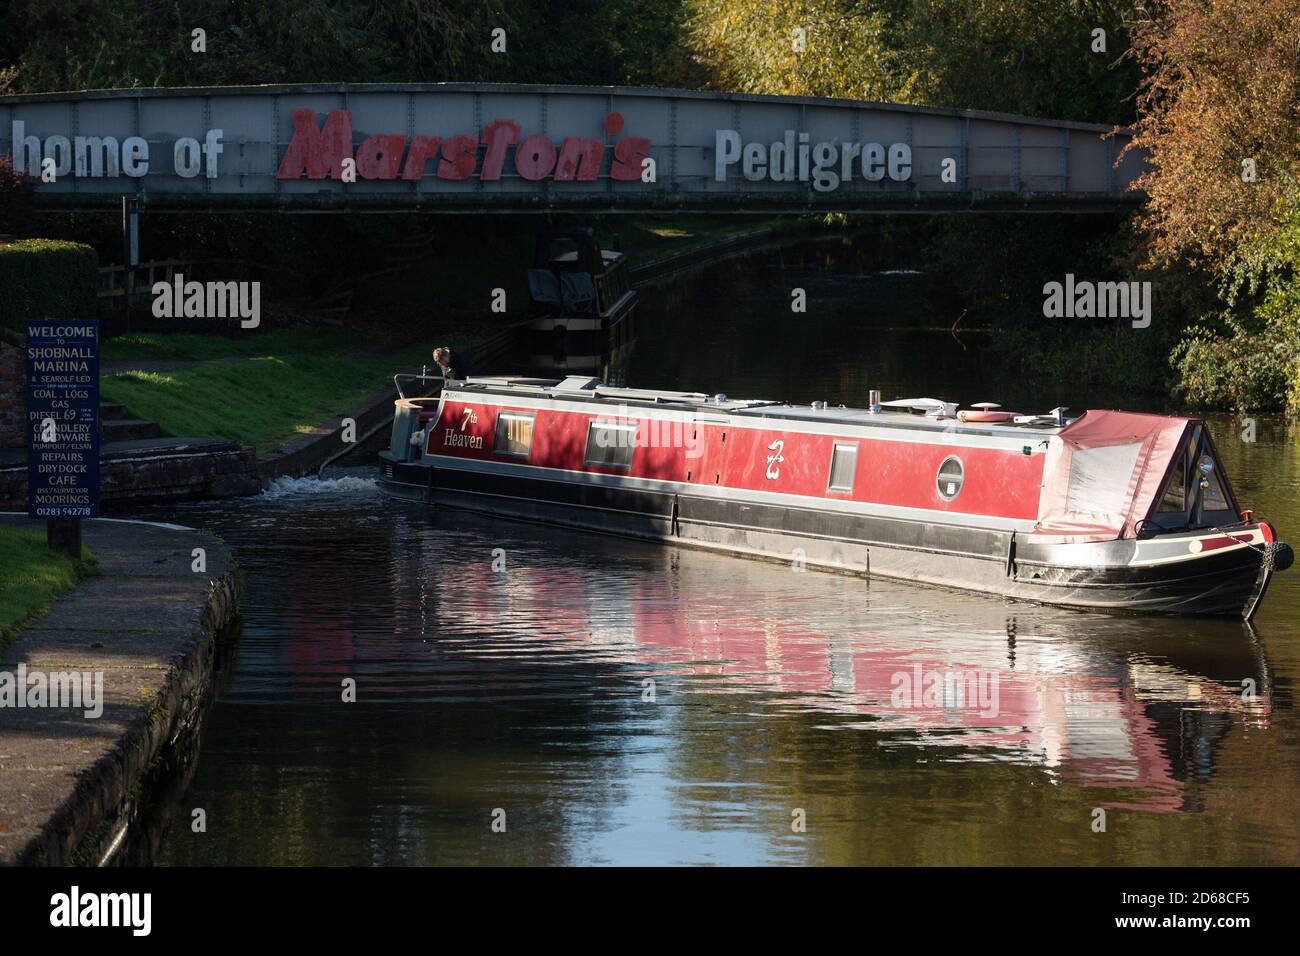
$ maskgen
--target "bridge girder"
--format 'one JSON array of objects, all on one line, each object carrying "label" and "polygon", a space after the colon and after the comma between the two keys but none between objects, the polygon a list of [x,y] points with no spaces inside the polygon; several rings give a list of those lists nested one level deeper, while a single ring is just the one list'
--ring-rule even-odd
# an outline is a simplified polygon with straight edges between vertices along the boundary
[{"label": "bridge girder", "polygon": [[732,212],[744,214],[1016,212],[1107,212],[1131,207],[1144,197],[1130,187],[1146,167],[1143,153],[1124,149],[1133,133],[1101,125],[968,111],[827,99],[621,88],[450,84],[312,85],[93,91],[0,98],[0,148],[30,172],[53,168],[55,179],[37,187],[39,209],[90,210],[115,207],[123,195],[138,196],[150,210],[210,212],[283,211],[309,213],[400,212]]}]

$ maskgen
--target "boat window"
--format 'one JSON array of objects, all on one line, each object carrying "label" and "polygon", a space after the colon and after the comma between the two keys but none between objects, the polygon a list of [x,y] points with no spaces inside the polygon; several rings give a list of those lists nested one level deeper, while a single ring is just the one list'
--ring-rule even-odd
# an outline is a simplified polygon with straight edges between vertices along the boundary
[{"label": "boat window", "polygon": [[1193,437],[1193,444],[1189,445],[1187,462],[1188,486],[1187,494],[1189,506],[1193,509],[1192,522],[1198,526],[1212,526],[1222,513],[1234,513],[1236,509],[1224,474],[1208,429],[1203,425],[1197,425]]},{"label": "boat window", "polygon": [[857,444],[834,443],[828,486],[829,490],[835,492],[850,493],[853,489],[856,467]]},{"label": "boat window", "polygon": [[1137,442],[1128,444],[1077,449],[1071,452],[1065,509],[1074,514],[1122,515],[1128,499],[1129,476],[1133,473],[1142,444]]},{"label": "boat window", "polygon": [[1229,509],[1229,505],[1218,474],[1217,464],[1208,456],[1203,456],[1202,461],[1203,465],[1198,470],[1198,477],[1201,487],[1201,506],[1203,511],[1220,511]]},{"label": "boat window", "polygon": [[590,425],[586,444],[585,463],[590,466],[618,468],[631,468],[637,429],[635,424],[618,424],[593,421]]},{"label": "boat window", "polygon": [[493,451],[497,454],[526,458],[530,455],[534,426],[534,415],[514,412],[499,412],[496,417]]},{"label": "boat window", "polygon": [[936,481],[938,493],[945,501],[951,501],[957,497],[961,490],[964,483],[964,468],[960,459],[955,456],[949,456],[943,460],[938,470]]},{"label": "boat window", "polygon": [[1186,495],[1186,474],[1187,456],[1185,452],[1176,462],[1164,491],[1158,510],[1159,513],[1175,513],[1180,514],[1186,511],[1187,506]]}]

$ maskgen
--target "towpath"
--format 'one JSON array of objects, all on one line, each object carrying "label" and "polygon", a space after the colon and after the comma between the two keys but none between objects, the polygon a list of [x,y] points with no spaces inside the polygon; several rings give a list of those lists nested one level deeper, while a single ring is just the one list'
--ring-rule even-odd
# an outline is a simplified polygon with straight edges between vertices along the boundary
[{"label": "towpath", "polygon": [[[83,539],[99,559],[100,574],[84,581],[17,636],[0,659],[0,865],[98,863],[128,841],[146,776],[169,764],[165,757],[179,739],[196,734],[211,688],[214,641],[236,614],[238,586],[228,548],[214,536],[178,526],[100,519],[84,521]],[[51,674],[77,674],[80,688],[92,695],[97,681],[103,693],[88,706],[84,695],[80,707],[53,706],[47,683]],[[29,702],[40,700],[33,689],[41,678],[47,682],[45,707],[15,706],[16,698],[2,689],[15,689],[21,673]],[[42,525],[19,515],[3,514],[0,521],[37,528]],[[203,570],[196,570],[195,549],[203,549]]]}]

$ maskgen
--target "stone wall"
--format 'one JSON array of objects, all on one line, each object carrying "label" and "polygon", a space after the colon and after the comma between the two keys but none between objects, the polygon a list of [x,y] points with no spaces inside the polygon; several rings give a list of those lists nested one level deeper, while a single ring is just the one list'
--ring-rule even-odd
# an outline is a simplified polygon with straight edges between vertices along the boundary
[{"label": "stone wall", "polygon": [[11,448],[24,447],[26,442],[25,367],[22,350],[15,342],[0,335],[0,448]]},{"label": "stone wall", "polygon": [[[100,573],[83,581],[42,617],[31,622],[6,651],[7,670],[20,663],[33,672],[76,670],[100,675],[102,713],[94,719],[54,707],[9,710],[0,726],[0,789],[5,827],[0,828],[0,865],[85,866],[153,863],[168,808],[156,805],[158,796],[193,772],[206,710],[215,693],[216,670],[229,655],[240,585],[228,547],[212,535],[184,528],[89,520],[83,526],[84,542],[99,557]],[[7,515],[0,522],[39,531],[41,523]],[[206,570],[195,572],[191,556],[196,545],[206,552]]]},{"label": "stone wall", "polygon": [[[228,497],[255,494],[261,487],[254,450],[231,445],[228,450],[191,455],[161,455],[145,459],[139,457],[103,460],[101,464],[101,504]],[[0,510],[26,511],[27,466],[0,468]]]}]

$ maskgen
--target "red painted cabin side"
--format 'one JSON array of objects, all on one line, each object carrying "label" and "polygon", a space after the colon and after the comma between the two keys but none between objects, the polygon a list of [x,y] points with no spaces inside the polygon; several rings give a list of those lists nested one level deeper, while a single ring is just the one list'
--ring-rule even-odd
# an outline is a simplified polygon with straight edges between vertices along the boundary
[{"label": "red painted cabin side", "polygon": [[[1008,519],[1034,520],[1038,514],[1045,456],[1020,450],[989,448],[968,444],[875,439],[846,432],[837,435],[799,430],[799,423],[758,419],[743,425],[691,421],[686,417],[628,416],[626,407],[564,410],[448,399],[426,441],[426,454],[511,463],[565,471],[704,485],[828,500],[841,500]],[[637,425],[636,446],[629,468],[591,466],[585,462],[588,431],[592,422]],[[502,411],[534,416],[531,447],[527,458],[493,452],[497,415]],[[827,489],[833,450],[835,443],[854,443],[858,449],[852,493]],[[935,474],[947,456],[960,457],[967,477],[959,497],[948,502],[936,491]],[[675,434],[679,440],[663,448],[664,441]]]}]

